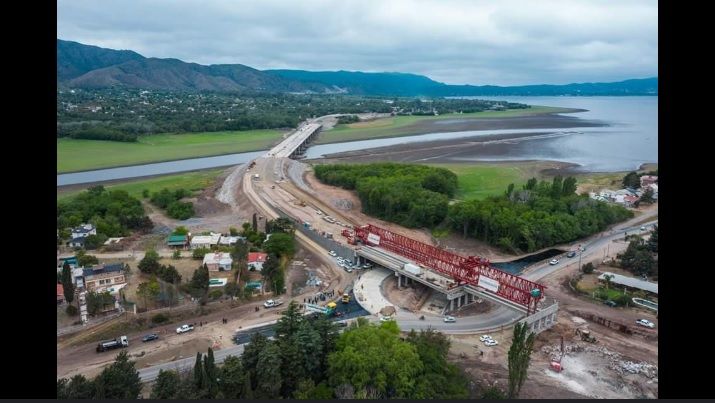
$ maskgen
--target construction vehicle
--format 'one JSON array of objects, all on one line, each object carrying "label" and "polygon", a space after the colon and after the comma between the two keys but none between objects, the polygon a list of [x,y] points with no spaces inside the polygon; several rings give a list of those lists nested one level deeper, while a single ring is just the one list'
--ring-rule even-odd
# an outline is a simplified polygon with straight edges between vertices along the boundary
[{"label": "construction vehicle", "polygon": [[577,328],[576,331],[576,335],[580,336],[581,341],[583,341],[591,343],[597,343],[597,339],[595,337],[591,335],[589,330],[585,328]]},{"label": "construction vehicle", "polygon": [[342,303],[346,304],[350,302],[350,297],[348,293],[344,293],[342,297]]},{"label": "construction vehicle", "polygon": [[550,369],[554,371],[555,372],[560,373],[563,369],[561,362],[564,355],[564,340],[562,335],[561,339],[560,352],[558,359],[552,360],[550,364]]}]

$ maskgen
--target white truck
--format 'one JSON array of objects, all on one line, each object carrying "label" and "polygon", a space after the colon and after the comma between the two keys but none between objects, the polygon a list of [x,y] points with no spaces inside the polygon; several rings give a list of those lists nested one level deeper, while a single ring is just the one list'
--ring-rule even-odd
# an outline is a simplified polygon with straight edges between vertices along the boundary
[{"label": "white truck", "polygon": [[421,269],[419,266],[412,264],[408,263],[404,265],[403,269],[409,273],[419,276],[421,275]]},{"label": "white truck", "polygon": [[96,350],[98,352],[103,352],[111,349],[128,347],[128,340],[127,336],[120,336],[119,338],[112,340],[108,340],[98,343]]},{"label": "white truck", "polygon": [[276,307],[282,304],[282,301],[280,300],[274,300],[270,299],[272,300],[268,300],[264,303],[264,307],[267,308],[269,308]]},{"label": "white truck", "polygon": [[176,333],[179,334],[195,330],[193,325],[184,324],[176,329]]}]

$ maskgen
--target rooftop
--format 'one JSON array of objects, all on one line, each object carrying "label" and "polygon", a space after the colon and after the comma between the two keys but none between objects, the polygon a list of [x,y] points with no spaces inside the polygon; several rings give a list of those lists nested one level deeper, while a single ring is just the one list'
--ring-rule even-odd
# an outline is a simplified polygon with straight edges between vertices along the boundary
[{"label": "rooftop", "polygon": [[116,263],[112,264],[106,264],[102,266],[97,266],[83,269],[83,274],[85,277],[90,276],[107,273],[114,272],[119,272],[123,271],[124,267],[124,263]]},{"label": "rooftop", "polygon": [[267,254],[266,253],[258,252],[252,252],[248,254],[248,262],[265,262],[267,258]]},{"label": "rooftop", "polygon": [[608,272],[605,272],[598,277],[599,280],[605,280],[605,276],[609,275],[613,276],[610,281],[612,283],[622,285],[629,287],[644,290],[653,293],[658,294],[658,284],[634,278]]},{"label": "rooftop", "polygon": [[203,263],[206,264],[231,264],[232,260],[231,256],[227,253],[221,252],[215,253],[208,253],[204,256]]}]

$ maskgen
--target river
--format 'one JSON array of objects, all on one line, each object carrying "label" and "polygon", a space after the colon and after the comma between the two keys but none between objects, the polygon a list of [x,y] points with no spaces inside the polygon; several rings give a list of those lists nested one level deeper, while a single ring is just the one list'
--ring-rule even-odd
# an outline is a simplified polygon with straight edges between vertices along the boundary
[{"label": "river", "polygon": [[[579,164],[583,170],[598,171],[618,171],[634,169],[644,162],[658,162],[658,97],[474,97],[484,99],[493,99],[530,104],[586,109],[587,111],[568,115],[608,123],[607,127],[583,127],[552,129],[522,129],[488,130],[425,134],[395,138],[379,139],[311,146],[306,153],[308,158],[316,158],[328,154],[408,143],[475,137],[507,133],[540,133],[529,141],[516,142],[509,147],[508,151],[499,155],[460,155],[454,162],[497,160],[554,160]],[[113,168],[57,175],[57,186],[87,183],[174,173],[229,166],[247,162],[264,152],[260,151]],[[450,124],[450,119],[439,124]]]}]

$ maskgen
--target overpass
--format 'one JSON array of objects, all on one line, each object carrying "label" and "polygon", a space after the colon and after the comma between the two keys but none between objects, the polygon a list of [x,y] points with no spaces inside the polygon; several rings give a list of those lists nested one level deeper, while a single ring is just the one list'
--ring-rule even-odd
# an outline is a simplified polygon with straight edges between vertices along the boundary
[{"label": "overpass", "polygon": [[302,154],[306,150],[308,143],[315,138],[322,127],[322,125],[314,123],[310,123],[300,128],[269,151],[265,157],[286,158],[294,158]]}]

